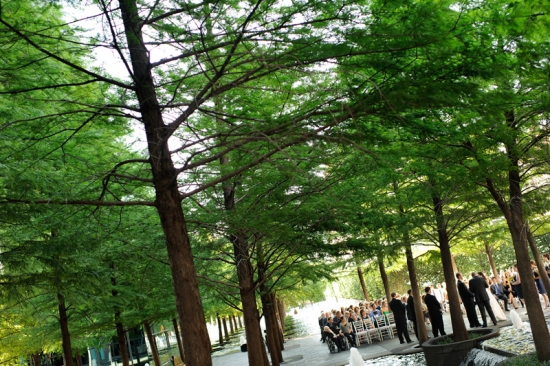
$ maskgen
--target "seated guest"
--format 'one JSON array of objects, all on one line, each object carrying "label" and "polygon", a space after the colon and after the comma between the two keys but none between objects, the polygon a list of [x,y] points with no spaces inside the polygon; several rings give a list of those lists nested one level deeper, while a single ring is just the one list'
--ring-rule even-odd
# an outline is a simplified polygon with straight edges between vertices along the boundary
[{"label": "seated guest", "polygon": [[355,333],[354,333],[352,325],[344,318],[340,324],[340,334],[346,337],[351,345],[355,347],[358,347],[355,343]]}]

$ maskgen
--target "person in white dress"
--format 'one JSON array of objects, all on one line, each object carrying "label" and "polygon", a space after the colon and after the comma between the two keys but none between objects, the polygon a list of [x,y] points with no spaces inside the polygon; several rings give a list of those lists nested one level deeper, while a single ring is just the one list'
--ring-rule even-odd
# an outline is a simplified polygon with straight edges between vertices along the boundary
[{"label": "person in white dress", "polygon": [[[507,320],[507,318],[504,312],[500,306],[494,295],[491,292],[489,288],[486,288],[490,301],[490,304],[494,314],[497,320],[501,321],[503,320]],[[489,287],[491,283],[489,282],[487,278],[482,272],[478,272],[479,277],[480,275],[487,283]]]}]

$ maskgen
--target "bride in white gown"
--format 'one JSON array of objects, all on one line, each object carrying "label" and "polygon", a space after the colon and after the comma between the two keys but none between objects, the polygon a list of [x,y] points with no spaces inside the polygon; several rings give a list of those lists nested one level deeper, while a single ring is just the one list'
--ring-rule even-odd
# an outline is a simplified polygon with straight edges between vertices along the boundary
[{"label": "bride in white gown", "polygon": [[486,291],[488,292],[488,295],[490,300],[490,304],[494,314],[497,320],[507,320],[507,318],[504,312],[500,306],[496,298],[495,297],[487,287]]},{"label": "bride in white gown", "polygon": [[[490,304],[494,314],[497,320],[507,320],[507,318],[505,314],[494,295],[492,294],[489,288],[486,288],[490,301]],[[489,284],[486,276],[481,272],[477,273]]]}]

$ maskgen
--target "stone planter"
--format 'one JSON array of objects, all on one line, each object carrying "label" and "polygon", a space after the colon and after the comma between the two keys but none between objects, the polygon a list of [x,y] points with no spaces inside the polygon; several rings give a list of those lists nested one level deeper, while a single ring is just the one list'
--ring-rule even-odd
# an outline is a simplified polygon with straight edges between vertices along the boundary
[{"label": "stone planter", "polygon": [[467,359],[467,355],[470,350],[477,347],[484,340],[498,336],[500,329],[498,328],[479,328],[481,329],[469,330],[468,333],[481,333],[485,335],[476,338],[463,341],[444,344],[435,344],[439,341],[448,336],[452,336],[452,334],[431,339],[423,343],[422,347],[425,355],[427,366],[459,366],[463,360]]}]

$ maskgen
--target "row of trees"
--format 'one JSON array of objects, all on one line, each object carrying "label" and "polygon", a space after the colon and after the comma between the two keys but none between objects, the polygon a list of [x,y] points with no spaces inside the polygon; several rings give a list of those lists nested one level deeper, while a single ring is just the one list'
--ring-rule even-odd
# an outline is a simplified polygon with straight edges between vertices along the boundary
[{"label": "row of trees", "polygon": [[[251,365],[269,365],[259,325],[259,302],[268,328],[272,364],[281,362],[275,294],[310,294],[321,278],[333,279],[338,257],[359,267],[365,259],[376,260],[382,269],[385,257],[405,256],[415,298],[419,295],[412,245],[439,246],[456,340],[466,337],[453,275],[452,247],[492,240],[505,221],[523,279],[530,277],[529,250],[540,261],[532,231],[545,232],[548,148],[546,35],[548,18],[539,3],[472,2],[350,1],[310,2],[251,1],[195,2],[168,1],[145,3],[134,0],[98,1],[83,9],[84,17],[72,20],[71,4],[36,1],[3,2],[0,9],[2,60],[0,67],[1,200],[3,213],[1,251],[5,339],[19,339],[13,353],[26,354],[62,347],[69,366],[75,339],[82,344],[113,333],[146,321],[176,317],[187,326],[182,345],[188,366],[211,366],[210,342],[203,317],[231,307],[243,313]],[[539,359],[550,360],[550,351],[543,346],[550,340],[534,283],[525,280],[524,290]],[[108,50],[112,55],[105,67],[98,67],[97,57]],[[62,334],[52,331],[50,317],[58,320]]]}]

